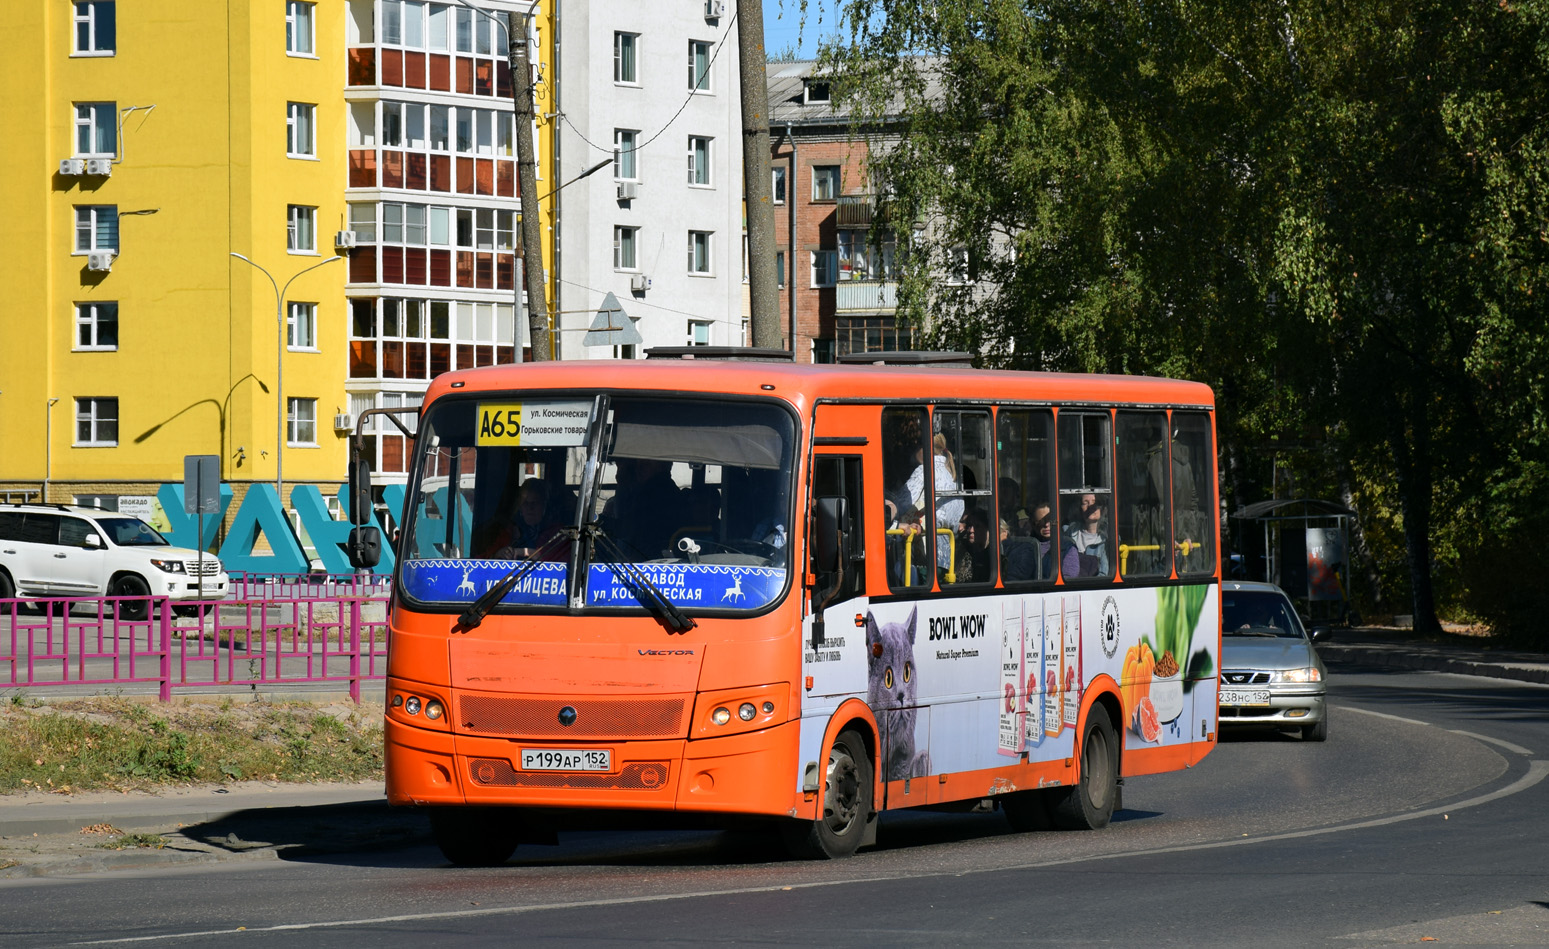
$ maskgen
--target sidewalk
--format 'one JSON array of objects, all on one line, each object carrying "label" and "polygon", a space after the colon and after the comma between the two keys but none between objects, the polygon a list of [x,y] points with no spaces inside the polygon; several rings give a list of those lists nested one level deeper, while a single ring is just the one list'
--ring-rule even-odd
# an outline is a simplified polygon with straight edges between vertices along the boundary
[{"label": "sidewalk", "polygon": [[1549,683],[1549,654],[1525,651],[1501,650],[1473,644],[1461,636],[1447,642],[1426,642],[1417,638],[1412,630],[1376,627],[1333,630],[1331,638],[1316,644],[1317,652],[1326,661],[1360,663],[1404,670],[1446,672],[1539,683]]}]

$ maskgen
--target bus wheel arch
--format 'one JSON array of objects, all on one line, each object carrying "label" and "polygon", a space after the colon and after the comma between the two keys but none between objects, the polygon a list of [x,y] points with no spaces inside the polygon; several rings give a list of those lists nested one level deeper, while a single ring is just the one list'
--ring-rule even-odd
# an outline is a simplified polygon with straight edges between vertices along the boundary
[{"label": "bus wheel arch", "polygon": [[788,853],[800,859],[829,859],[847,857],[861,847],[875,842],[878,792],[877,781],[878,743],[874,721],[864,703],[853,700],[837,709],[825,730],[816,783],[816,793],[811,812],[783,824],[782,834]]}]

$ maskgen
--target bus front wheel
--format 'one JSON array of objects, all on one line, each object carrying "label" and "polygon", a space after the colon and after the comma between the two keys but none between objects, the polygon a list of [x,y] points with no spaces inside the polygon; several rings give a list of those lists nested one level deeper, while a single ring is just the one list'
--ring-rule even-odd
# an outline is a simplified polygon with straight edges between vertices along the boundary
[{"label": "bus front wheel", "polygon": [[470,867],[489,867],[504,864],[515,851],[518,841],[518,828],[511,816],[496,810],[467,807],[439,807],[429,811],[434,840],[446,859],[455,866]]},{"label": "bus front wheel", "polygon": [[1062,830],[1100,829],[1109,823],[1116,804],[1119,763],[1119,747],[1108,713],[1102,704],[1094,704],[1089,711],[1080,750],[1080,777],[1076,784],[1051,791],[1050,807],[1055,827]]},{"label": "bus front wheel", "polygon": [[871,759],[861,734],[848,728],[838,736],[829,752],[820,812],[816,820],[809,822],[790,822],[783,828],[786,846],[792,856],[802,859],[831,859],[851,856],[862,843],[869,823],[874,817],[873,795],[874,773]]}]

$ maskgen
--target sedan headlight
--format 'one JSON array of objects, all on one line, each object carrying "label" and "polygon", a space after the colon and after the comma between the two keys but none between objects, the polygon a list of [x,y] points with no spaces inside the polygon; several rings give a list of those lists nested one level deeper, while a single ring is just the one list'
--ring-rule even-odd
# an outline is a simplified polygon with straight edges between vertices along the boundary
[{"label": "sedan headlight", "polygon": [[1309,683],[1321,681],[1321,672],[1316,666],[1296,669],[1286,670],[1279,672],[1279,681],[1293,683]]},{"label": "sedan headlight", "polygon": [[185,573],[185,564],[181,561],[151,559],[151,564],[164,572],[180,574]]}]

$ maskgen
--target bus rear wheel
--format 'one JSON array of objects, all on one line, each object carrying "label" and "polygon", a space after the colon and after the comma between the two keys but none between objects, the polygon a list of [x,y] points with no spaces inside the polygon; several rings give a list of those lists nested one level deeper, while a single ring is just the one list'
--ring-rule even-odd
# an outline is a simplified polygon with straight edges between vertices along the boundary
[{"label": "bus rear wheel", "polygon": [[848,728],[838,736],[829,751],[820,812],[816,820],[809,822],[791,822],[783,826],[784,841],[790,854],[800,859],[833,859],[851,856],[862,843],[869,823],[874,819],[873,795],[874,773],[872,762],[861,734]]},{"label": "bus rear wheel", "polygon": [[1117,738],[1105,707],[1095,703],[1089,711],[1080,750],[1080,777],[1075,785],[1051,792],[1050,807],[1055,827],[1062,830],[1099,829],[1108,825],[1116,804],[1119,763]]},{"label": "bus rear wheel", "polygon": [[518,827],[512,816],[497,810],[468,807],[440,807],[429,811],[433,836],[438,847],[449,862],[459,867],[489,867],[503,864],[514,854],[518,841]]}]

